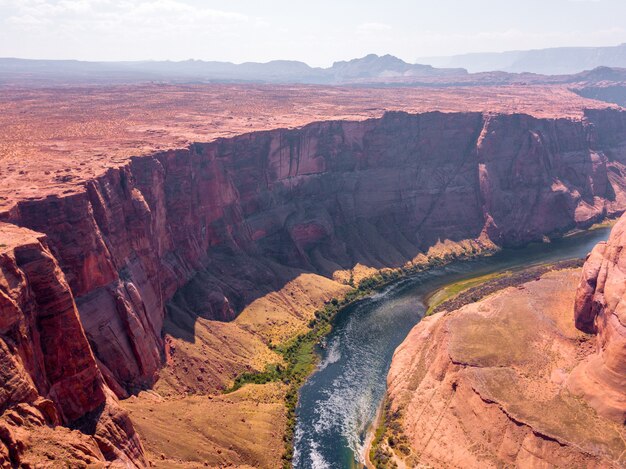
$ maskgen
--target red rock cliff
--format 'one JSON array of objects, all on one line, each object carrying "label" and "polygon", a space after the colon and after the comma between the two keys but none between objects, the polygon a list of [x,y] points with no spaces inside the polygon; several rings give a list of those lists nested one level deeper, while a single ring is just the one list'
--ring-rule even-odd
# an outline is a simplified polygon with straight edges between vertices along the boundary
[{"label": "red rock cliff", "polygon": [[584,267],[576,298],[575,314],[576,326],[582,331],[597,335],[596,350],[586,361],[574,370],[569,384],[573,391],[586,397],[600,414],[622,423],[626,422],[626,396],[623,392],[626,388],[626,311],[624,307],[624,301],[626,297],[626,254],[623,250],[626,245],[626,216],[622,216],[611,232],[609,240],[605,243],[599,243],[589,255]]},{"label": "red rock cliff", "polygon": [[325,274],[360,263],[372,266],[401,265],[440,240],[489,239],[501,245],[519,244],[590,223],[625,209],[626,116],[618,111],[595,111],[582,120],[539,119],[524,115],[445,114],[436,112],[417,115],[390,112],[382,118],[358,122],[325,122],[310,124],[301,129],[258,132],[135,159],[90,181],[82,193],[21,202],[3,217],[13,223],[45,233],[72,290],[86,334],[107,382],[119,397],[153,384],[162,361],[161,331],[166,302],[199,271],[203,273],[202,288],[181,289],[176,299],[207,317],[228,320],[255,297],[277,287],[277,277],[263,264],[263,258]]},{"label": "red rock cliff", "polygon": [[[70,288],[56,260],[49,250],[45,235],[11,225],[0,224],[0,389],[0,464],[8,466],[38,465],[42,444],[54,445],[59,448],[57,455],[72,454],[66,461],[120,460],[132,466],[143,462],[143,449],[126,414],[117,407],[116,400],[105,384],[82,327]],[[84,437],[55,426],[61,423],[75,427],[86,427]]]},{"label": "red rock cliff", "polygon": [[[584,119],[540,119],[524,115],[445,114],[436,112],[417,115],[390,112],[382,118],[358,122],[333,121],[310,124],[300,129],[264,131],[136,158],[89,181],[82,192],[19,202],[0,219],[47,235],[45,257],[63,270],[66,301],[75,304],[90,347],[83,344],[81,359],[71,357],[68,370],[90,368],[78,377],[43,373],[41,364],[28,362],[29,348],[42,341],[66,361],[77,345],[68,346],[51,331],[38,338],[29,336],[10,356],[21,354],[38,394],[49,397],[66,420],[92,413],[89,406],[103,403],[106,387],[98,382],[100,374],[119,398],[152,385],[163,362],[162,327],[167,301],[213,319],[229,320],[258,296],[280,287],[284,279],[266,264],[268,259],[275,263],[325,274],[360,263],[376,267],[402,265],[441,240],[473,240],[477,250],[485,240],[512,246],[590,223],[626,210],[626,114],[609,110],[588,112]],[[73,382],[90,378],[97,392],[84,401],[72,391]]]},{"label": "red rock cliff", "polygon": [[595,341],[574,328],[572,311],[580,270],[568,269],[550,272],[525,284],[504,289],[454,311],[444,312],[425,318],[416,325],[395,352],[388,376],[388,394],[390,409],[387,414],[393,447],[388,448],[390,456],[407,467],[520,468],[624,468],[625,441],[623,424],[600,415],[589,405],[594,403],[571,392],[571,384],[577,369],[584,365]]}]

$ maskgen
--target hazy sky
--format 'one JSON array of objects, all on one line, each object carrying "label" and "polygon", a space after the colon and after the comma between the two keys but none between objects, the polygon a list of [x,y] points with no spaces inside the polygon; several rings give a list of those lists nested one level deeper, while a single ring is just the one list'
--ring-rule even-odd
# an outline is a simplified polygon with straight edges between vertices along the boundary
[{"label": "hazy sky", "polygon": [[615,45],[626,41],[626,0],[314,0],[207,0],[0,0],[0,57],[99,60],[187,59],[224,60],[237,62],[282,59],[298,59],[315,66],[329,66],[333,61],[358,57],[371,53],[390,53],[410,62],[421,56],[444,55],[468,52],[537,48],[556,46]]}]

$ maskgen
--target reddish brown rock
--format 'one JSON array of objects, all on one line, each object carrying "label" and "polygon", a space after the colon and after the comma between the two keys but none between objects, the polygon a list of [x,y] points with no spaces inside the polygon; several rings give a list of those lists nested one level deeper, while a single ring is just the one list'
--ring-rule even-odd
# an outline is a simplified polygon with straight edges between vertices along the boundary
[{"label": "reddish brown rock", "polygon": [[[82,327],[70,288],[55,258],[50,251],[45,235],[11,225],[0,224],[0,311],[2,318],[0,329],[0,444],[0,462],[10,465],[39,464],[49,453],[52,458],[67,455],[67,461],[93,462],[111,460],[124,461],[131,466],[143,464],[143,449],[126,414],[118,406],[116,399],[106,387]],[[86,427],[83,433],[58,426],[62,424],[75,428]],[[40,438],[44,438],[49,450],[44,451]]]},{"label": "reddish brown rock", "polygon": [[[626,119],[621,111],[589,111],[583,119],[541,119],[525,115],[486,115],[479,113],[387,113],[383,118],[354,122],[333,121],[310,124],[301,129],[258,132],[137,158],[88,181],[84,190],[67,196],[21,201],[3,216],[9,221],[47,234],[52,250],[71,286],[84,328],[107,383],[121,398],[152,385],[164,360],[161,334],[166,302],[176,296],[177,305],[207,318],[230,320],[256,298],[280,288],[288,279],[267,261],[327,275],[359,264],[375,268],[403,265],[441,241],[490,240],[500,245],[518,245],[590,223],[626,210],[626,151]],[[192,287],[178,290],[196,275],[201,277]]]},{"label": "reddish brown rock", "polygon": [[[575,118],[539,118],[521,114],[441,113],[406,114],[398,111],[370,120],[317,122],[300,128],[256,132],[131,158],[94,175],[67,194],[21,199],[0,216],[7,224],[1,229],[10,237],[15,224],[46,234],[46,248],[16,247],[2,275],[6,285],[2,306],[11,312],[1,319],[12,332],[19,317],[36,317],[42,326],[57,333],[27,336],[16,352],[7,345],[7,364],[19,357],[22,362],[8,368],[6,388],[18,387],[21,403],[42,394],[54,401],[64,422],[90,415],[81,426],[87,434],[105,435],[110,447],[98,440],[104,457],[113,458],[123,454],[142,454],[138,442],[126,448],[123,435],[132,435],[132,426],[110,408],[101,376],[119,398],[153,386],[164,361],[163,324],[167,304],[189,314],[184,340],[193,340],[194,317],[229,321],[256,299],[284,286],[293,276],[309,271],[326,275],[358,265],[375,268],[404,265],[435,246],[457,245],[518,245],[589,224],[626,210],[626,116],[622,111],[601,110]],[[22,277],[32,278],[32,288],[25,294],[18,289]],[[47,277],[60,278],[61,269],[65,279],[51,286]],[[33,302],[28,295],[40,291],[41,298]],[[50,309],[63,314],[50,316],[44,313]],[[33,347],[49,350],[48,357]]]},{"label": "reddish brown rock", "polygon": [[625,449],[623,422],[615,422],[597,413],[590,405],[591,400],[581,399],[572,393],[568,384],[594,346],[594,341],[575,329],[571,314],[579,270],[565,270],[546,274],[539,279],[516,288],[508,288],[453,312],[442,313],[423,319],[395,352],[388,378],[390,428],[395,429],[394,458],[408,467],[428,466],[433,467],[493,468],[504,467],[537,468],[569,467],[602,468],[623,468]]},{"label": "reddish brown rock", "polygon": [[584,267],[576,298],[575,317],[577,327],[588,333],[597,334],[597,350],[573,371],[569,384],[573,392],[584,396],[599,413],[622,423],[626,422],[626,311],[623,304],[626,296],[626,255],[623,251],[626,244],[626,216],[623,216],[613,228],[609,240],[605,243],[599,243],[588,257]]},{"label": "reddish brown rock", "polygon": [[61,426],[52,426],[49,421],[49,417],[39,410],[36,405],[31,405],[22,403],[7,411],[0,417],[0,464],[2,468],[19,467],[53,467],[60,465],[78,467],[99,463],[103,465],[106,460],[94,438],[77,431]]},{"label": "reddish brown rock", "polygon": [[[55,402],[61,420],[68,422],[96,409],[105,402],[101,377],[81,326],[70,289],[55,259],[50,252],[46,244],[45,236],[25,229],[4,225],[1,231],[2,248],[0,266],[3,274],[0,278],[3,323],[2,332],[3,359],[7,365],[2,370],[12,370],[2,387],[6,392],[6,401],[2,403],[5,409],[14,403],[10,396],[22,397],[16,402],[30,402],[40,394],[50,397]],[[8,384],[21,376],[14,389]]]},{"label": "reddish brown rock", "polygon": [[85,183],[113,168],[126,164],[132,157],[172,148],[183,148],[193,142],[204,142],[254,131],[301,127],[315,121],[342,120],[361,120],[381,116],[388,110],[422,113],[435,110],[447,112],[483,112],[505,114],[523,113],[545,118],[582,118],[584,109],[602,109],[612,106],[604,102],[581,98],[570,90],[571,85],[543,86],[531,85],[527,76],[519,86],[492,86],[483,74],[481,81],[458,87],[350,87],[301,85],[211,84],[170,85],[162,84],[26,87],[23,80],[13,86],[4,86],[0,99],[0,153],[2,184],[0,188],[0,211],[8,210],[16,201],[81,191]]}]

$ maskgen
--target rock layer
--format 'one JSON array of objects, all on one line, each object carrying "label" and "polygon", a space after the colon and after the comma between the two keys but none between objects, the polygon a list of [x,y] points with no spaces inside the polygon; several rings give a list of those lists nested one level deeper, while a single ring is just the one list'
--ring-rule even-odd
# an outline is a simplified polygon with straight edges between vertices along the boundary
[{"label": "rock layer", "polygon": [[580,399],[570,391],[569,382],[593,350],[596,340],[575,329],[571,314],[579,273],[579,269],[550,272],[536,281],[503,290],[478,302],[449,313],[442,313],[426,318],[416,326],[395,353],[388,378],[391,426],[401,430],[393,437],[398,441],[407,441],[409,450],[397,451],[395,458],[403,459],[409,468],[420,464],[435,467],[484,468],[497,467],[543,468],[562,467],[609,468],[625,467],[624,455],[626,450],[623,422],[615,422],[596,413],[588,400]]},{"label": "rock layer", "polygon": [[596,352],[574,370],[569,384],[572,391],[583,396],[599,413],[620,423],[626,422],[626,348],[626,311],[624,307],[624,300],[626,296],[626,254],[622,251],[626,245],[626,216],[623,216],[612,230],[609,240],[605,243],[599,243],[589,255],[584,267],[576,298],[575,314],[576,326],[584,332],[597,334],[597,343]]},{"label": "rock layer", "polygon": [[[45,235],[11,225],[0,224],[0,353],[1,373],[0,392],[0,464],[7,467],[45,462],[51,464],[46,454],[65,457],[68,464],[101,460],[120,460],[132,466],[143,462],[143,449],[125,412],[118,408],[117,401],[105,384],[84,332],[70,288],[55,258],[50,251]],[[77,427],[85,426],[85,435],[62,428],[59,424]],[[59,451],[52,450],[41,454],[42,437],[49,446],[59,446]]]},{"label": "rock layer", "polygon": [[[257,132],[135,158],[88,181],[80,192],[21,201],[0,216],[2,220],[46,235],[46,254],[20,253],[14,262],[49,266],[43,274],[37,269],[30,273],[33,284],[42,283],[59,266],[63,274],[63,302],[44,295],[35,309],[43,310],[51,300],[61,312],[76,307],[89,344],[67,346],[52,331],[25,341],[24,349],[39,341],[56,352],[40,360],[70,359],[71,365],[56,375],[54,361],[44,375],[35,363],[29,371],[38,394],[51,397],[65,422],[91,414],[108,399],[100,375],[119,398],[153,386],[165,358],[162,334],[166,305],[209,319],[230,320],[259,297],[280,289],[290,280],[289,272],[313,272],[329,276],[357,264],[373,268],[400,266],[417,259],[434,246],[459,245],[474,252],[495,245],[518,245],[589,224],[626,210],[626,114],[618,111],[588,111],[583,119],[540,119],[525,115],[488,115],[480,113],[387,113],[384,117],[357,122],[337,121],[313,123],[300,129]],[[94,399],[84,399],[73,391],[75,381],[94,388]],[[114,428],[133,433],[113,411]]]},{"label": "rock layer", "polygon": [[206,317],[228,321],[259,295],[278,289],[281,283],[263,261],[268,258],[285,265],[326,274],[358,264],[375,267],[402,265],[441,240],[478,239],[504,245],[519,244],[590,223],[624,210],[626,118],[620,111],[589,112],[585,120],[538,119],[523,115],[501,115],[428,113],[419,115],[388,113],[384,118],[358,122],[321,122],[300,129],[260,132],[138,158],[87,183],[85,191],[67,196],[20,202],[2,217],[6,220],[45,233],[73,292],[87,336],[109,386],[121,397],[153,384],[163,360],[162,328],[165,303],[198,272],[203,272],[202,290],[192,292],[192,307]]}]

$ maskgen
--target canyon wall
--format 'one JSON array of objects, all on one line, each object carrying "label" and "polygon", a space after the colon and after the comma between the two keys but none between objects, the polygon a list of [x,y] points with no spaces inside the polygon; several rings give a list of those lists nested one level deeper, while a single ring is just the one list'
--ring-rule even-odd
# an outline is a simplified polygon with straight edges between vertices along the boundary
[{"label": "canyon wall", "polygon": [[[388,113],[382,118],[356,122],[334,121],[310,124],[300,129],[259,132],[135,158],[89,181],[82,192],[23,201],[0,215],[1,221],[44,234],[46,256],[62,270],[68,301],[75,303],[80,319],[75,334],[82,327],[88,343],[81,357],[93,370],[94,387],[124,397],[154,384],[163,361],[162,325],[168,301],[209,319],[230,320],[255,298],[277,289],[290,279],[275,266],[290,266],[289,272],[310,271],[328,275],[359,263],[371,267],[402,266],[443,241],[470,240],[471,250],[520,244],[588,225],[626,210],[626,112],[589,110],[583,119],[540,119],[525,115],[489,115],[478,113]],[[37,378],[42,373],[32,366],[26,372],[38,394],[52,400],[62,416],[89,415],[92,409],[80,407],[80,396],[66,397],[67,387]],[[57,353],[75,349],[69,335],[56,340],[53,331],[45,332],[38,340],[55,345]],[[94,402],[104,402],[97,392]],[[30,402],[26,394],[17,401]]]},{"label": "canyon wall", "polygon": [[[50,462],[46,455],[51,453],[69,465],[109,460],[119,460],[132,467],[143,462],[143,449],[126,413],[119,408],[117,400],[105,384],[80,322],[74,299],[64,275],[49,248],[45,235],[11,225],[0,224],[0,411],[0,466],[5,467],[28,467]],[[85,435],[70,431],[59,424],[82,429]]]},{"label": "canyon wall", "polygon": [[626,295],[626,254],[624,250],[626,243],[626,216],[623,216],[611,231],[610,239],[605,243],[599,243],[590,254],[585,264],[576,297],[575,314],[576,326],[582,331],[597,335],[595,352],[573,371],[569,384],[572,391],[588,400],[598,413],[623,424],[626,420],[626,338],[626,312],[624,306],[624,299]]}]

